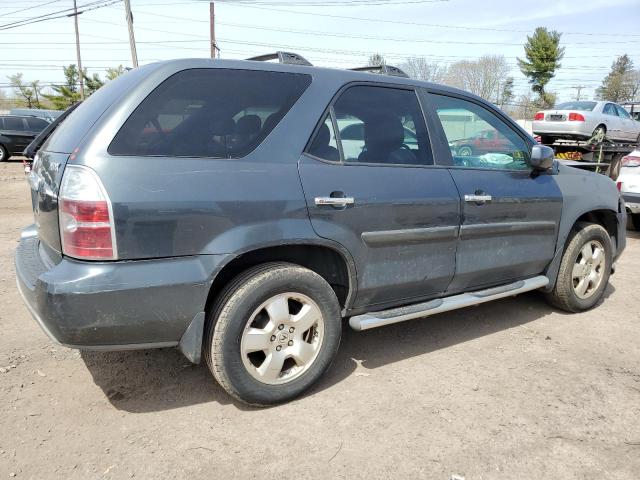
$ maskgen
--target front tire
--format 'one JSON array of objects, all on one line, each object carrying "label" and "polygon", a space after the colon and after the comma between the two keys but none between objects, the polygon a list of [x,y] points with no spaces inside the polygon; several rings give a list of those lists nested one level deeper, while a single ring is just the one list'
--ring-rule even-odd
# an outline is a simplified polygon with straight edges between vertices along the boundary
[{"label": "front tire", "polygon": [[613,250],[611,240],[608,233],[601,225],[588,223],[579,223],[574,229],[568,240],[568,243],[563,255],[556,283],[553,289],[547,296],[550,303],[556,307],[569,312],[579,312],[587,310],[595,306],[600,300],[607,286],[611,271]]},{"label": "front tire", "polygon": [[340,342],[342,323],[339,303],[334,291],[322,277],[312,271],[297,265],[285,263],[268,263],[250,269],[238,276],[227,286],[210,314],[205,332],[204,355],[209,368],[220,385],[233,397],[248,404],[263,406],[278,404],[292,399],[300,395],[315,383],[329,366],[337,351]]}]

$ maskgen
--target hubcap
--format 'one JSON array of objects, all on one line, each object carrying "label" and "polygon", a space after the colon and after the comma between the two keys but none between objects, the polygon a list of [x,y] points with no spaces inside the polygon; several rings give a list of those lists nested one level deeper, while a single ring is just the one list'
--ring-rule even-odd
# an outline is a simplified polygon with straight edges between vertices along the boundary
[{"label": "hubcap", "polygon": [[309,369],[316,359],[324,338],[324,322],[321,311],[315,302],[308,297],[298,293],[288,292],[271,297],[255,310],[246,325],[241,338],[240,350],[244,366],[253,378],[263,383],[274,385],[286,383],[300,376]]},{"label": "hubcap", "polygon": [[587,243],[583,246],[576,259],[572,272],[572,280],[574,291],[577,297],[584,299],[591,297],[597,290],[600,286],[604,277],[606,264],[606,258],[604,248],[600,242],[593,240]]}]

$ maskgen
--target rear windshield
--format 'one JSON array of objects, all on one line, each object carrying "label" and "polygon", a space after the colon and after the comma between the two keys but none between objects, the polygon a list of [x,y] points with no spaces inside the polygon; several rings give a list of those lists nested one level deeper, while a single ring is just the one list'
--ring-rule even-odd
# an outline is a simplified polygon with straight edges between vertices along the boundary
[{"label": "rear windshield", "polygon": [[107,150],[114,155],[238,158],[246,155],[256,148],[285,115],[311,82],[310,75],[278,72],[224,69],[189,69],[173,75],[156,88],[136,109],[120,129]]},{"label": "rear windshield", "polygon": [[555,109],[560,110],[570,110],[587,111],[591,111],[596,107],[597,102],[589,101],[574,101],[572,102],[567,102],[556,105]]}]

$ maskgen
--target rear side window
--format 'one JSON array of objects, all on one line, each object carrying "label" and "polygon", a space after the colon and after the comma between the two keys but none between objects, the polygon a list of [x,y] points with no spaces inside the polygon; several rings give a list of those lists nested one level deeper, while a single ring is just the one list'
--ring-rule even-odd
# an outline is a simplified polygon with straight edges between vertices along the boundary
[{"label": "rear side window", "polygon": [[279,122],[301,95],[311,82],[310,75],[276,72],[222,69],[192,69],[180,72],[170,77],[152,92],[135,110],[116,135],[108,149],[110,154],[116,155],[236,158],[244,156],[254,150]]}]

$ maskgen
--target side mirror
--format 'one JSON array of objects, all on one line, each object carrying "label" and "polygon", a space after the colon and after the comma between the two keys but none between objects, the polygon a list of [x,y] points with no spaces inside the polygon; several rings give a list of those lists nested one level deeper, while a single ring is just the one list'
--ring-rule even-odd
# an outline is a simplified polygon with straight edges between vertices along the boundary
[{"label": "side mirror", "polygon": [[550,147],[543,145],[536,144],[532,148],[530,162],[533,168],[537,170],[546,170],[550,169],[553,165],[555,154],[554,150]]}]

